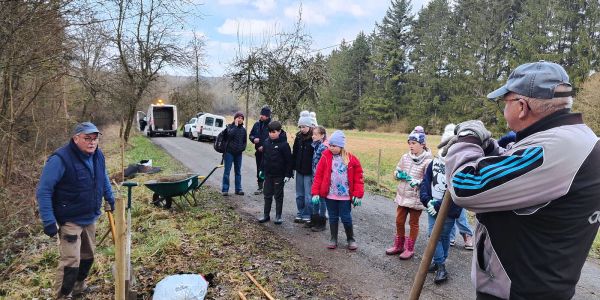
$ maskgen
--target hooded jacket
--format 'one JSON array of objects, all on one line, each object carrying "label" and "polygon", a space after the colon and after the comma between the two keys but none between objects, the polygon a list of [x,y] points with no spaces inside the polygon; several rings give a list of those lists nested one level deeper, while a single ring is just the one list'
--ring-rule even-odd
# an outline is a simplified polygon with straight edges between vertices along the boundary
[{"label": "hooded jacket", "polygon": [[294,169],[298,173],[302,175],[312,175],[312,162],[314,151],[312,144],[312,139],[310,134],[303,135],[300,131],[296,135],[293,146],[293,150],[292,155],[294,163]]},{"label": "hooded jacket", "polygon": [[293,164],[291,151],[286,136],[282,130],[279,137],[277,139],[273,140],[269,138],[263,143],[263,155],[261,169],[266,176],[277,177],[293,177]]},{"label": "hooded jacket", "polygon": [[[323,151],[322,156],[317,166],[317,169],[315,174],[311,191],[311,195],[317,195],[325,199],[329,193],[329,189],[331,184],[331,176],[333,160],[333,155],[329,149]],[[364,185],[363,170],[359,160],[353,155],[349,153],[349,160],[347,172],[348,173],[349,195],[350,198],[354,197],[361,198],[364,196]]]}]

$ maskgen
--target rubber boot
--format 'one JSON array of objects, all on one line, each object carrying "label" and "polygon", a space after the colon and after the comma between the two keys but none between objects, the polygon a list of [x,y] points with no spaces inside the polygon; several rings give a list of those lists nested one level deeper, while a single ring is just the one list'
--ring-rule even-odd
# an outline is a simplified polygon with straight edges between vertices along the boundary
[{"label": "rubber boot", "polygon": [[326,221],[327,221],[325,217],[318,216],[318,218],[317,222],[315,226],[313,226],[311,230],[314,232],[318,232],[323,231],[326,229]]},{"label": "rubber boot", "polygon": [[413,257],[414,253],[414,242],[410,237],[406,237],[405,240],[405,244],[404,251],[399,255],[400,259],[405,260],[407,260]]},{"label": "rubber boot", "polygon": [[405,237],[403,236],[396,235],[394,241],[394,243],[392,247],[387,249],[386,252],[387,255],[395,255],[403,252],[404,250]]},{"label": "rubber boot", "polygon": [[336,224],[330,224],[330,228],[331,236],[330,240],[327,246],[328,249],[336,249],[337,247],[338,231],[338,227],[339,223],[334,223]]},{"label": "rubber boot", "polygon": [[357,244],[354,238],[353,231],[353,225],[351,224],[344,224],[344,227],[347,239],[348,247],[348,249],[353,251],[357,249]]},{"label": "rubber boot", "polygon": [[435,274],[434,283],[436,284],[440,284],[448,280],[448,274],[445,268],[445,264],[441,263],[442,264],[438,264],[438,269]]},{"label": "rubber boot", "polygon": [[312,214],[310,218],[310,221],[305,223],[303,227],[306,228],[310,228],[316,226],[318,224],[318,220],[319,216],[318,214]]}]

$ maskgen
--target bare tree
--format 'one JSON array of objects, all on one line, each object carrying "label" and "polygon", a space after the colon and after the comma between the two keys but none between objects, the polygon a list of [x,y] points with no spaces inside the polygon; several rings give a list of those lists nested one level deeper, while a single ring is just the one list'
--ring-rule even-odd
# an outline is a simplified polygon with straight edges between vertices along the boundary
[{"label": "bare tree", "polygon": [[181,28],[184,22],[183,17],[186,13],[184,8],[188,1],[162,0],[114,0],[118,14],[116,18],[114,42],[118,51],[118,59],[128,92],[124,94],[128,97],[123,99],[125,124],[121,134],[128,140],[138,104],[147,91],[151,83],[157,79],[160,71],[168,65],[177,66],[184,65],[186,58],[185,52],[175,40],[177,29]]}]

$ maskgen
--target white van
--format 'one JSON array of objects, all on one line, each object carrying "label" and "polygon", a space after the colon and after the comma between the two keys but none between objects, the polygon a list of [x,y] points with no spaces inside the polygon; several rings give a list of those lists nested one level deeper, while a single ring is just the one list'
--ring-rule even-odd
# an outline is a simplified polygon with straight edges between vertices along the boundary
[{"label": "white van", "polygon": [[175,105],[163,104],[161,99],[157,104],[151,104],[146,115],[140,111],[137,112],[138,125],[138,129],[146,133],[148,136],[153,137],[157,135],[176,136],[177,132],[177,109]]},{"label": "white van", "polygon": [[204,139],[214,140],[221,131],[225,129],[225,117],[208,113],[206,113],[196,118],[195,131],[192,131],[192,138],[197,138],[199,142]]}]

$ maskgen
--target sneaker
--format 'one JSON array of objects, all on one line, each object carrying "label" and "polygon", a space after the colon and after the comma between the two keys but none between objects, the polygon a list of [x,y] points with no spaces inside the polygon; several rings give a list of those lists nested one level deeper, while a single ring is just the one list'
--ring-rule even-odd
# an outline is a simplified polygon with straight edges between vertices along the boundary
[{"label": "sneaker", "polygon": [[242,195],[242,196],[246,194],[242,191],[236,191],[235,194],[238,195]]},{"label": "sneaker", "polygon": [[438,269],[438,264],[432,262],[429,267],[427,271],[429,273],[435,273]]},{"label": "sneaker", "polygon": [[434,282],[436,284],[440,284],[446,282],[448,279],[448,274],[445,268],[445,266],[442,262],[442,264],[439,264],[438,269],[435,273]]},{"label": "sneaker", "polygon": [[469,235],[465,235],[465,239],[464,248],[467,250],[472,250],[474,249],[473,242],[473,237]]},{"label": "sneaker", "polygon": [[263,193],[262,189],[258,188],[260,189],[257,189],[254,193],[254,195],[259,195]]},{"label": "sneaker", "polygon": [[450,240],[450,244],[449,242],[450,246],[454,246],[455,244],[455,240]]},{"label": "sneaker", "polygon": [[265,223],[269,221],[270,221],[270,216],[263,216],[262,218],[258,219],[258,222],[261,223]]},{"label": "sneaker", "polygon": [[229,196],[229,193],[227,192],[222,192],[222,195],[225,196]]},{"label": "sneaker", "polygon": [[293,222],[296,223],[303,223],[303,219],[301,217],[297,216],[295,217]]}]

